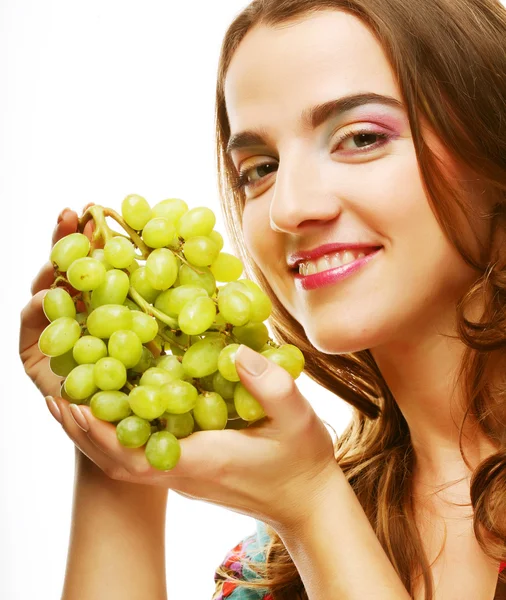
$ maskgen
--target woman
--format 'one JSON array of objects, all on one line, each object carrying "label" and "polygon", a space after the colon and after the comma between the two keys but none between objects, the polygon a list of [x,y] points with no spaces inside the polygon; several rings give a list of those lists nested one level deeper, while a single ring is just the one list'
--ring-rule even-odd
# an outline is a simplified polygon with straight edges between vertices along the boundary
[{"label": "woman", "polygon": [[[240,351],[237,360],[241,380],[263,405],[270,418],[259,427],[243,431],[201,432],[182,441],[182,460],[171,473],[154,473],[140,452],[125,452],[116,442],[111,425],[95,420],[85,406],[72,417],[66,401],[56,397],[56,415],[78,448],[74,522],[63,598],[98,598],[106,580],[112,597],[165,598],[162,532],[167,488],[258,518],[259,537],[250,536],[231,552],[216,574],[216,598],[401,599],[506,599],[505,587],[498,576],[506,550],[506,384],[504,379],[506,352],[506,10],[495,0],[426,0],[413,6],[403,0],[256,0],[241,13],[227,31],[220,60],[217,94],[218,161],[225,213],[237,250],[274,301],[273,325],[278,339],[298,345],[305,352],[308,374],[356,407],[354,419],[334,447],[330,435],[285,372],[253,352]],[[34,297],[23,313],[21,352],[27,372],[45,395],[57,395],[57,383],[36,351],[36,340],[45,322],[39,306],[52,277],[47,266],[34,281]],[[67,211],[56,228],[55,240],[75,229],[77,214]],[[96,542],[85,532],[99,529],[102,563],[96,563]],[[140,508],[150,517],[142,526],[126,518]],[[124,537],[147,552],[130,556]],[[122,573],[111,589],[110,572]]]}]

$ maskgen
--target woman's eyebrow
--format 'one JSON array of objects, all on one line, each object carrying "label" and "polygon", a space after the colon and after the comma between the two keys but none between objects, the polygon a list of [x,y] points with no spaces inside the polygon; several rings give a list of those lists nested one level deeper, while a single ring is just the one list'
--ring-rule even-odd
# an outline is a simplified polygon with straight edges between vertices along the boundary
[{"label": "woman's eyebrow", "polygon": [[[375,103],[393,107],[399,109],[403,109],[403,104],[398,100],[390,96],[386,96],[373,93],[365,93],[361,94],[354,94],[331,100],[317,105],[303,111],[300,118],[303,129],[311,131],[315,129],[331,117],[340,115],[357,107],[367,104]],[[235,150],[256,146],[262,146],[267,145],[266,140],[268,137],[263,129],[257,130],[248,130],[232,135],[227,145],[226,152],[228,156]]]}]

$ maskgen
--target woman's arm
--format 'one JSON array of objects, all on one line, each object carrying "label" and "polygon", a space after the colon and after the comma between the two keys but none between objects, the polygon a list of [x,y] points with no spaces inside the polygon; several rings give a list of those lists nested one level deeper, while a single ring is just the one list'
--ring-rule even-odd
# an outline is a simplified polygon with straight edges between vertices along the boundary
[{"label": "woman's arm", "polygon": [[168,489],[128,483],[111,479],[76,448],[76,468],[72,522],[65,580],[62,600],[123,600],[133,598],[148,598],[152,600],[163,600],[167,599],[165,557],[165,523]]},{"label": "woman's arm", "polygon": [[410,596],[401,581],[381,545],[353,490],[342,471],[337,466],[335,476],[329,482],[328,488],[323,492],[312,510],[307,510],[307,518],[296,528],[278,532],[297,568],[310,600],[327,600],[331,598],[342,600],[410,600]]}]

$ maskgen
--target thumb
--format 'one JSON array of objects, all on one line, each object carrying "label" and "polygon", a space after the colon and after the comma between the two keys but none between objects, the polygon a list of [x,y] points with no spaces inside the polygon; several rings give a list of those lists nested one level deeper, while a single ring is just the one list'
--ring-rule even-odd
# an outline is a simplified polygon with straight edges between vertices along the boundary
[{"label": "thumb", "polygon": [[[241,385],[237,385],[234,400],[237,412],[243,419],[252,421],[267,416],[276,425],[281,426],[282,420],[284,430],[290,423],[294,423],[301,419],[305,419],[312,408],[306,398],[300,393],[292,376],[282,367],[246,346],[242,344],[235,354],[235,362]],[[255,399],[259,403],[260,407],[255,404]],[[261,414],[260,406],[264,414]]]}]

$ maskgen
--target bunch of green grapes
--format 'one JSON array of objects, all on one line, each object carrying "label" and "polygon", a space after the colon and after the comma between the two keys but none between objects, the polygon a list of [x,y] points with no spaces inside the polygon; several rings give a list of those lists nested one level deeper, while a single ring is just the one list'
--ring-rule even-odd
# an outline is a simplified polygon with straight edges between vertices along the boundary
[{"label": "bunch of green grapes", "polygon": [[[60,395],[73,403],[88,405],[96,418],[115,424],[118,439],[124,447],[137,448],[144,446],[147,459],[153,467],[163,470],[173,469],[180,457],[180,440],[196,431],[246,427],[266,416],[260,404],[241,384],[235,365],[235,354],[241,343],[270,358],[297,378],[304,369],[304,355],[293,345],[277,345],[270,338],[265,323],[272,311],[270,299],[256,283],[241,277],[244,267],[238,258],[223,251],[223,238],[215,229],[216,217],[208,207],[189,208],[183,200],[175,198],[164,200],[152,207],[140,195],[129,195],[122,202],[121,215],[108,208],[92,205],[79,221],[78,232],[67,235],[55,244],[50,257],[55,269],[55,282],[43,299],[44,312],[50,322],[38,338],[41,352],[50,357],[50,367],[55,374],[64,378]],[[90,219],[94,225],[91,240],[81,232]],[[121,234],[109,227],[106,217],[111,218],[124,229]]]}]

